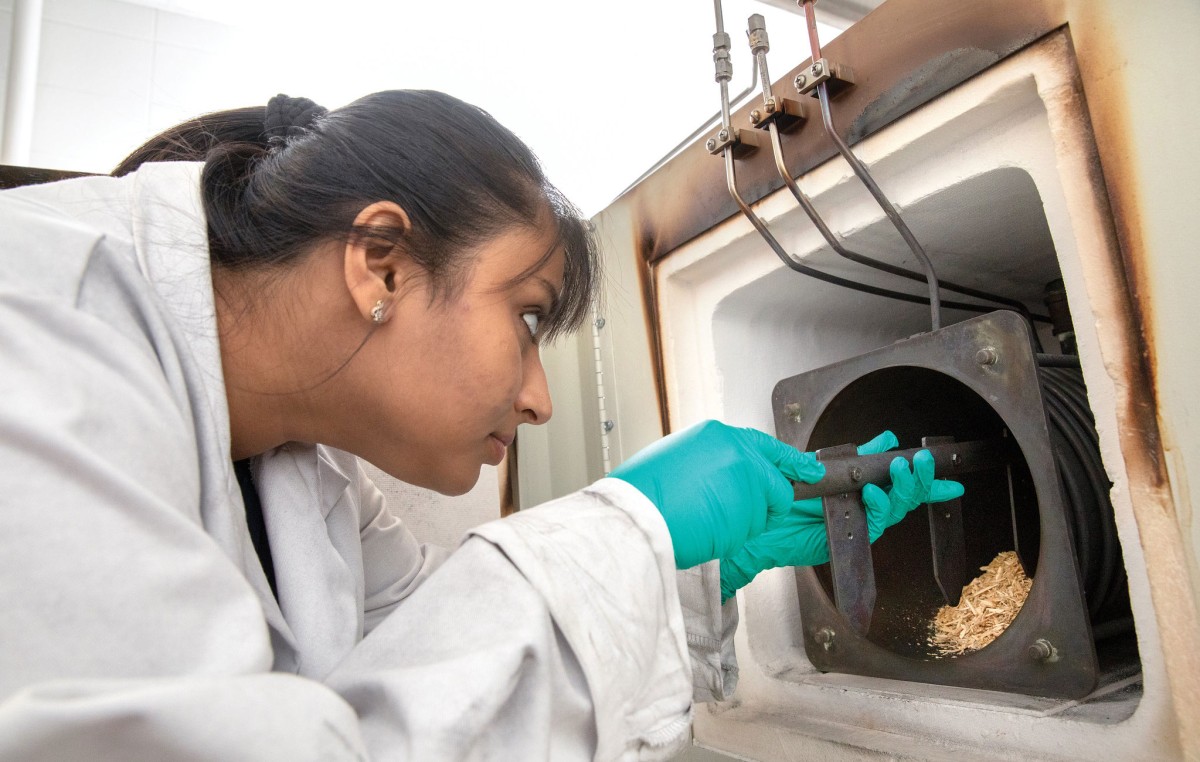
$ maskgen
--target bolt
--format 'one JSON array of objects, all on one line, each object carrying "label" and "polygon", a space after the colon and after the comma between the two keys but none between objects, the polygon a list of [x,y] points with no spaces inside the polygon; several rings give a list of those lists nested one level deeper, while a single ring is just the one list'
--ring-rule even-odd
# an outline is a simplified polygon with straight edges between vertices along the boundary
[{"label": "bolt", "polygon": [[814,635],[814,640],[819,644],[827,651],[831,650],[834,646],[835,632],[830,628],[826,627],[818,630]]},{"label": "bolt", "polygon": [[611,432],[615,426],[615,422],[610,419],[603,421],[602,427],[605,433]]},{"label": "bolt", "polygon": [[1058,655],[1057,650],[1049,641],[1044,638],[1040,638],[1028,647],[1028,653],[1031,659],[1038,662],[1053,662],[1058,661]]},{"label": "bolt", "polygon": [[719,131],[717,136],[719,141],[725,141],[729,139],[729,133],[727,130],[723,129]]},{"label": "bolt", "polygon": [[849,475],[851,480],[854,482],[859,482],[862,477],[862,472],[861,468],[855,466],[851,467]]},{"label": "bolt", "polygon": [[807,82],[807,77],[802,74],[798,74],[794,80],[794,85],[798,92],[803,89]]},{"label": "bolt", "polygon": [[711,151],[715,150],[716,146],[716,140],[711,138],[707,140],[706,145],[707,150]]},{"label": "bolt", "polygon": [[777,108],[777,104],[774,98],[769,98],[766,102],[764,106],[766,111],[769,113],[774,113]]},{"label": "bolt", "polygon": [[988,346],[981,349],[976,353],[975,360],[978,364],[985,366],[995,365],[999,358],[996,348]]},{"label": "bolt", "polygon": [[750,119],[753,124],[758,124],[762,119],[762,113],[758,110],[752,110],[750,114]]},{"label": "bolt", "polygon": [[816,78],[820,77],[823,74],[824,70],[822,63],[818,62],[813,64],[810,71],[813,77]]},{"label": "bolt", "polygon": [[795,423],[800,423],[802,420],[802,412],[803,412],[801,403],[793,402],[785,405],[783,409],[785,415]]},{"label": "bolt", "polygon": [[956,466],[961,465],[962,461],[961,455],[956,452],[951,454],[951,463]]},{"label": "bolt", "polygon": [[600,317],[595,320],[595,326],[598,330],[603,329],[606,324],[604,317]]}]

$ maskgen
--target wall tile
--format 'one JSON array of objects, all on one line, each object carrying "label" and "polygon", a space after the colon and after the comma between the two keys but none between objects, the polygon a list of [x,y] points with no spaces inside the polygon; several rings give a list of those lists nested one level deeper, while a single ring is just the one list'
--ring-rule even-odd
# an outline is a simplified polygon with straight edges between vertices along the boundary
[{"label": "wall tile", "polygon": [[155,30],[155,10],[147,6],[114,0],[45,0],[44,20],[62,23],[117,35],[147,40],[153,39]]},{"label": "wall tile", "polygon": [[[118,0],[46,0],[31,162],[44,166],[89,171],[106,171],[146,138],[166,127],[206,111],[244,105],[248,101],[239,95],[250,83],[238,68],[237,33],[229,26]],[[2,12],[0,22],[11,24],[11,12]],[[2,61],[7,65],[7,47]]]},{"label": "wall tile", "polygon": [[108,94],[121,99],[141,99],[143,109],[148,108],[153,60],[153,47],[152,43],[103,32],[47,21],[43,27],[40,61],[39,84],[97,94]]},{"label": "wall tile", "polygon": [[122,158],[148,138],[148,106],[143,98],[117,97],[110,93],[92,93],[41,84],[38,88],[34,120],[32,158],[35,165],[84,171],[107,172]]},{"label": "wall tile", "polygon": [[235,35],[234,30],[229,26],[216,22],[165,11],[158,11],[156,41],[163,43],[211,51],[220,49],[230,44]]},{"label": "wall tile", "polygon": [[158,44],[155,49],[151,97],[152,102],[160,104],[186,106],[194,111],[228,107],[228,103],[221,97],[227,81],[236,75],[227,58],[217,54],[174,45]]}]

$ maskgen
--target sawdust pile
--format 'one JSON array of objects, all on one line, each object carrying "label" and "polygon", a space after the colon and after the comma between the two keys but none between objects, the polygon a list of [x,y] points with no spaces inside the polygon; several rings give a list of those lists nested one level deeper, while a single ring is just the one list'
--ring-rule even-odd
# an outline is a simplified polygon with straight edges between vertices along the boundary
[{"label": "sawdust pile", "polygon": [[995,557],[987,566],[981,568],[983,573],[965,586],[958,606],[942,606],[931,625],[930,643],[942,656],[960,655],[979,650],[994,641],[1014,620],[1027,598],[1032,582],[1026,575],[1015,552],[1006,550]]}]

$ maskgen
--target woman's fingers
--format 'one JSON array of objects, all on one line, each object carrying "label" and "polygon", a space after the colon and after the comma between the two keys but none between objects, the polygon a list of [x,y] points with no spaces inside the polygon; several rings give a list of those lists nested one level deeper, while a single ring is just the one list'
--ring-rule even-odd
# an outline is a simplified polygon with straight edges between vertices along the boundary
[{"label": "woman's fingers", "polygon": [[767,498],[767,509],[764,530],[770,530],[780,525],[785,521],[792,509],[794,501],[794,492],[791,482],[780,473],[770,474],[772,483],[768,489]]},{"label": "woman's fingers", "polygon": [[859,455],[871,455],[886,452],[898,446],[898,441],[895,435],[890,430],[886,430],[864,444],[858,446],[857,451]]},{"label": "woman's fingers", "polygon": [[933,503],[941,502],[958,498],[963,496],[965,490],[962,484],[956,481],[950,480],[935,480],[932,484],[929,497],[926,502]]},{"label": "woman's fingers", "polygon": [[931,486],[934,480],[934,459],[929,450],[923,449],[915,454],[912,461],[912,469],[916,483],[914,496],[920,502],[926,502],[929,498]]},{"label": "woman's fingers", "polygon": [[862,499],[866,510],[870,542],[874,542],[890,525],[889,520],[891,513],[891,501],[889,495],[877,485],[869,483],[862,489]]},{"label": "woman's fingers", "polygon": [[743,429],[753,448],[773,465],[787,478],[812,484],[825,476],[825,466],[816,460],[815,454],[802,452],[791,446],[763,432],[753,429]]}]

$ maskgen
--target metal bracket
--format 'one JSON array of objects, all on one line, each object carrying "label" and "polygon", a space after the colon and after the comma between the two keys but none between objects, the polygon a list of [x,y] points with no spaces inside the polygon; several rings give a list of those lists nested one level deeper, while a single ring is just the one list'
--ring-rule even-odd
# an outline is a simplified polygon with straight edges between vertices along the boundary
[{"label": "metal bracket", "polygon": [[830,62],[824,58],[820,58],[812,63],[807,70],[796,75],[794,82],[795,87],[799,94],[817,98],[817,86],[823,83],[827,83],[827,90],[831,98],[836,96],[850,87],[854,85],[854,74],[852,69],[846,65]]},{"label": "metal bracket", "polygon": [[718,156],[722,155],[726,148],[732,148],[735,158],[741,158],[759,149],[760,141],[757,133],[753,131],[733,128],[727,129],[722,128],[720,131],[706,141],[705,146],[709,153]]},{"label": "metal bracket", "polygon": [[[927,504],[934,576],[937,585],[947,603],[952,606],[958,605],[963,588],[967,583],[965,545],[961,498],[934,504]],[[922,438],[922,446],[926,448],[941,444],[950,444],[954,442],[954,437],[927,436]],[[961,456],[956,452],[951,455],[952,461],[962,462]]]},{"label": "metal bracket", "polygon": [[[876,598],[876,588],[866,513],[857,490],[825,496],[822,500],[825,519],[835,602],[836,606],[853,630],[864,636],[869,629]],[[827,460],[856,456],[856,445],[847,444],[819,449],[816,453],[817,460]]]},{"label": "metal bracket", "polygon": [[749,117],[751,124],[758,129],[767,129],[770,124],[775,123],[780,132],[787,132],[801,125],[807,119],[802,102],[794,99],[771,96],[765,103],[751,111]]}]

